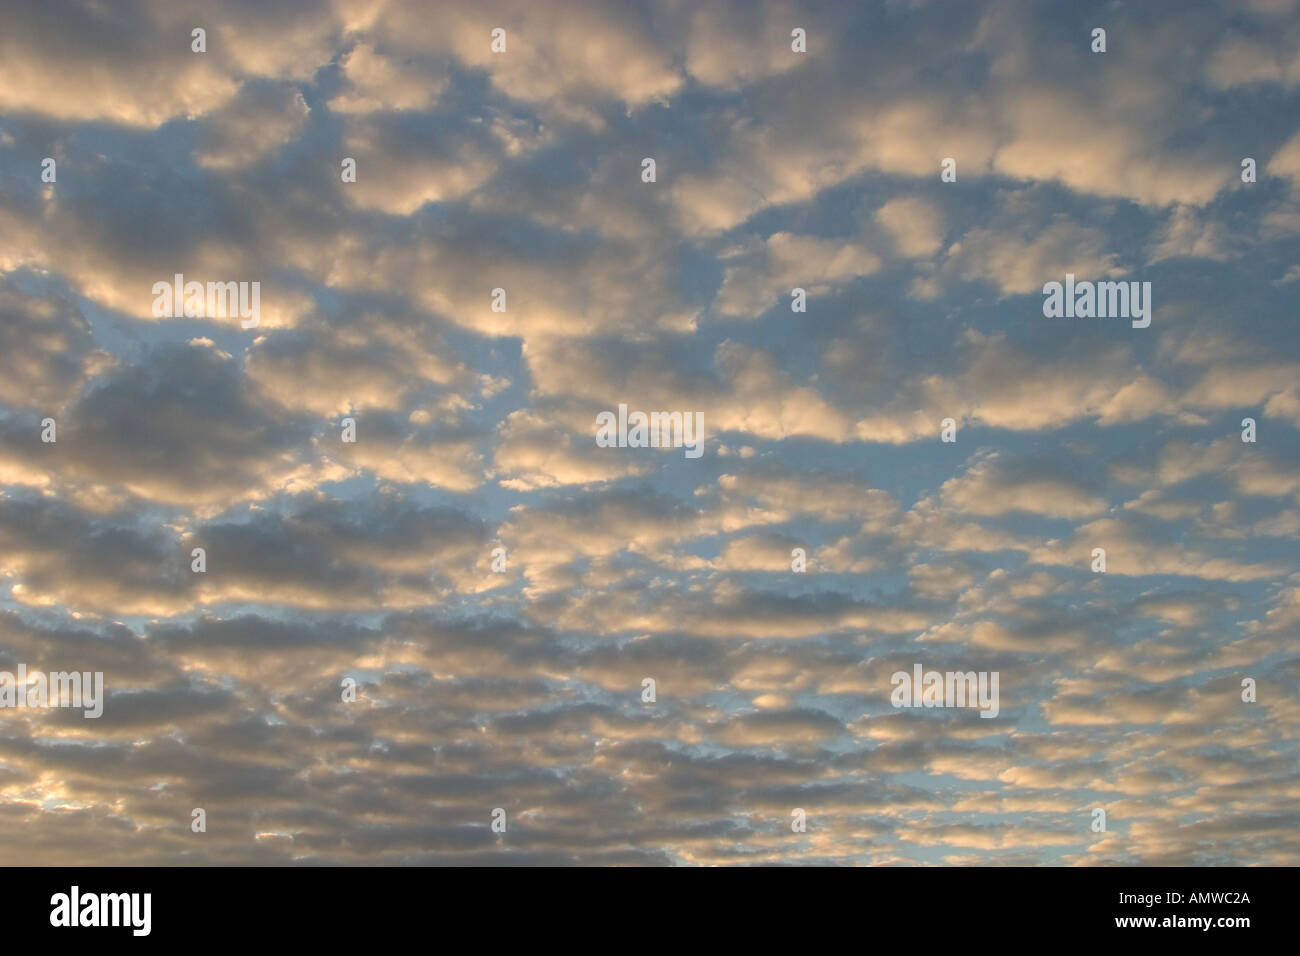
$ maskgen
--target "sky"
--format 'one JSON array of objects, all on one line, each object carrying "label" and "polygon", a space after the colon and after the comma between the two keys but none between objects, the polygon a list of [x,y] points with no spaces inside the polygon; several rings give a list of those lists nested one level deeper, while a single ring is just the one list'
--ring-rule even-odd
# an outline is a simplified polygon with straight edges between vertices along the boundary
[{"label": "sky", "polygon": [[[1287,0],[1182,3],[410,2],[40,2],[0,8],[0,674],[103,673],[103,709],[0,704],[0,864],[735,865],[1299,865],[1300,593],[1300,4]],[[703,448],[601,447],[597,417],[620,409],[701,416]],[[1137,283],[1150,317],[1049,317],[1044,286],[1068,281]],[[899,678],[915,670],[997,676],[997,706],[898,706]],[[155,287],[183,281],[259,284],[256,325],[234,309],[159,309]]]}]

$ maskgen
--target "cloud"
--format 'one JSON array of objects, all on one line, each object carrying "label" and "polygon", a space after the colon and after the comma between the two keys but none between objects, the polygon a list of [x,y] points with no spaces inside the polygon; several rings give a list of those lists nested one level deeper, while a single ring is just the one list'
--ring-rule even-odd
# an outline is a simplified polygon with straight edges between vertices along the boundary
[{"label": "cloud", "polygon": [[1020,511],[1070,518],[1087,517],[1105,510],[1106,500],[1083,481],[1048,462],[1028,460],[1012,461],[993,453],[974,462],[960,478],[949,479],[941,488],[944,505],[974,515],[997,515]]},{"label": "cloud", "polygon": [[716,305],[718,313],[729,316],[754,316],[764,311],[779,298],[783,300],[796,287],[803,288],[809,296],[821,295],[838,285],[859,276],[874,273],[880,266],[880,258],[863,246],[779,232],[769,237],[757,253],[757,260],[727,267]]},{"label": "cloud", "polygon": [[[107,695],[100,720],[70,708],[14,708],[0,723],[0,818],[24,843],[0,862],[253,865],[1295,865],[1296,733],[1300,402],[1291,272],[1298,227],[1294,2],[1107,10],[1108,52],[1092,54],[1087,24],[1033,3],[801,6],[778,0],[708,4],[293,2],[139,3],[7,5],[0,17],[0,667],[103,671]],[[1065,275],[1153,282],[1153,325],[1043,318],[1041,288]],[[915,666],[1000,674],[998,718],[956,708],[893,708],[890,674]],[[703,414],[703,454],[595,446],[595,415],[619,407]],[[192,281],[260,281],[261,319],[153,316],[153,285],[180,273]],[[217,822],[199,845],[185,828],[196,805]],[[1240,183],[1242,156],[1259,161],[1260,182]],[[510,817],[505,841],[487,825],[496,806]],[[1090,833],[1093,806],[1123,825]],[[789,832],[793,807],[809,812],[808,832]],[[1257,442],[1240,441],[1242,418],[1257,420]]]},{"label": "cloud", "polygon": [[899,254],[908,258],[924,258],[932,256],[942,247],[945,231],[942,215],[939,209],[930,201],[921,197],[902,197],[885,202],[875,213],[875,219],[889,234]]}]

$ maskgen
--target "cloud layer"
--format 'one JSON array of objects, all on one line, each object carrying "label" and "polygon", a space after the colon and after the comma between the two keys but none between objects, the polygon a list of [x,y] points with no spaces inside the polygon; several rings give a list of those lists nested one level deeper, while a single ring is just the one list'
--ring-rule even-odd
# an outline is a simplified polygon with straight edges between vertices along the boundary
[{"label": "cloud layer", "polygon": [[[1300,341],[1294,333],[1300,224],[1300,7],[1284,2],[1127,9],[1108,4],[526,3],[197,3],[6,5],[0,25],[0,671],[104,671],[107,699],[99,720],[67,708],[0,708],[0,820],[24,838],[0,862],[587,864],[1298,864],[1300,621]],[[1154,321],[1044,318],[1041,288],[1065,277],[1153,283]],[[595,418],[619,407],[704,414],[704,453],[596,446]],[[924,669],[999,674],[1000,712],[891,706],[892,674]],[[152,286],[179,273],[198,281],[260,282],[261,319],[156,316]]]}]

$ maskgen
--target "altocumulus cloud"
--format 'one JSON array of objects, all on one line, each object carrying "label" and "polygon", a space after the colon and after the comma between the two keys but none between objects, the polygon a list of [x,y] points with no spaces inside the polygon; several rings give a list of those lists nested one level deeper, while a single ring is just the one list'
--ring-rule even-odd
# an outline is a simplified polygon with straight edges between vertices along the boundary
[{"label": "altocumulus cloud", "polygon": [[[856,5],[380,2],[209,5],[151,0],[131,5],[6,4],[0,22],[0,670],[103,672],[103,718],[47,707],[0,712],[0,818],[25,839],[0,850],[3,863],[414,863],[1295,864],[1300,673],[1290,641],[1300,617],[1300,342],[1293,333],[1300,230],[1300,11],[1295,3],[1200,2],[1165,11],[1089,4]],[[1042,286],[1064,278],[1152,283],[1152,324],[1044,317]],[[596,446],[596,416],[619,407],[703,414],[703,451]],[[891,707],[891,675],[912,669],[1001,675],[997,718],[958,707]],[[179,273],[195,281],[260,282],[260,319],[153,314],[151,287]],[[1090,31],[1104,20],[1110,48],[1093,53]]]}]

